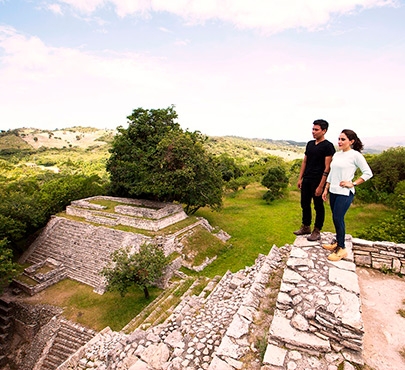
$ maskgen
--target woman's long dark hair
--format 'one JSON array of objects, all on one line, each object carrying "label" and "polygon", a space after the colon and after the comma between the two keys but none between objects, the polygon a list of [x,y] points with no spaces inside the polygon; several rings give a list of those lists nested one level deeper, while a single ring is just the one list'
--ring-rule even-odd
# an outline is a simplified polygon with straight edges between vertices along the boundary
[{"label": "woman's long dark hair", "polygon": [[342,133],[346,135],[350,141],[354,141],[352,145],[352,149],[356,150],[356,151],[360,152],[363,150],[364,146],[362,142],[358,137],[356,133],[352,130],[348,129],[344,129],[343,131],[342,129]]}]

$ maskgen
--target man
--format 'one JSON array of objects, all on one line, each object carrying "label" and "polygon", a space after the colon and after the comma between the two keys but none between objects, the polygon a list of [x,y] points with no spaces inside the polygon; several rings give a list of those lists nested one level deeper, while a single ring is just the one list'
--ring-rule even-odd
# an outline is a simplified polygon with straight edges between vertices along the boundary
[{"label": "man", "polygon": [[[320,232],[322,229],[325,217],[325,210],[322,198],[323,191],[329,171],[331,162],[335,149],[332,143],[325,139],[325,135],[329,125],[327,121],[320,119],[313,122],[312,134],[314,139],[308,142],[306,146],[305,155],[301,166],[298,183],[298,187],[301,191],[302,225],[300,229],[293,232],[296,235],[303,235],[310,234],[307,238],[310,241],[315,241],[320,239]],[[313,200],[316,217],[313,230],[311,234],[311,226],[312,219],[311,202]]]}]

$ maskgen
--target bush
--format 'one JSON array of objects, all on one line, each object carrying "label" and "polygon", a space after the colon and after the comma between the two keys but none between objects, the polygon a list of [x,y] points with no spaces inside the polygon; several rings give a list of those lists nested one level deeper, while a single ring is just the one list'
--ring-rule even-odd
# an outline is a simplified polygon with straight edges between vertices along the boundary
[{"label": "bush", "polygon": [[263,178],[261,184],[269,189],[263,196],[263,199],[268,203],[283,196],[283,191],[287,188],[288,184],[288,178],[284,167],[280,166],[276,166],[269,169],[267,173]]},{"label": "bush", "polygon": [[398,195],[397,202],[397,209],[393,211],[392,216],[383,221],[377,225],[366,228],[364,232],[359,233],[359,237],[365,239],[369,240],[382,241],[388,241],[396,243],[405,243],[405,195],[403,192],[402,195]]}]

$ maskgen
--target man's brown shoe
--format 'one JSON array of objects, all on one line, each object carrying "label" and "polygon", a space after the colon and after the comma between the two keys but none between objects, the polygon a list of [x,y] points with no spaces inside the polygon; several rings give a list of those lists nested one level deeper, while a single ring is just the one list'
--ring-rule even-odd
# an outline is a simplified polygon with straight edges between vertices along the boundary
[{"label": "man's brown shoe", "polygon": [[338,248],[338,250],[328,256],[328,260],[333,261],[338,261],[346,257],[347,256],[347,252],[345,248]]},{"label": "man's brown shoe", "polygon": [[310,226],[308,226],[302,225],[300,229],[292,232],[296,235],[304,235],[309,234],[311,233],[311,229]]},{"label": "man's brown shoe", "polygon": [[327,250],[332,251],[334,251],[337,247],[337,243],[335,242],[336,243],[328,244],[322,244],[322,247]]},{"label": "man's brown shoe", "polygon": [[310,241],[316,241],[321,239],[320,230],[318,228],[314,228],[310,236],[307,237],[307,240]]}]

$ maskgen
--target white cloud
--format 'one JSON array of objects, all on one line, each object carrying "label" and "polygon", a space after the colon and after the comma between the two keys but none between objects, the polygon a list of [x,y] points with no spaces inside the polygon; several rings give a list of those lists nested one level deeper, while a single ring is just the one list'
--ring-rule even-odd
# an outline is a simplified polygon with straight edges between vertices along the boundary
[{"label": "white cloud", "polygon": [[[125,118],[131,110],[139,106],[152,104],[151,96],[158,101],[169,95],[174,86],[170,73],[167,73],[161,60],[133,53],[117,53],[110,51],[91,53],[69,48],[58,48],[47,46],[39,38],[23,35],[10,27],[0,27],[0,80],[6,88],[0,89],[0,109],[3,126],[20,119],[20,122],[30,122],[40,117],[41,121],[36,123],[41,127],[45,124],[52,124],[56,121],[68,124],[67,120],[76,119],[90,124],[101,119],[105,123],[111,115],[111,125],[119,117]],[[66,108],[71,110],[65,114]]]},{"label": "white cloud", "polygon": [[162,32],[167,33],[171,33],[173,32],[168,29],[164,27],[159,27],[159,30]]},{"label": "white cloud", "polygon": [[274,33],[289,29],[302,28],[313,30],[327,25],[333,15],[340,15],[371,8],[399,6],[399,0],[305,0],[248,0],[140,0],[59,0],[80,12],[91,13],[104,6],[112,5],[120,17],[138,14],[145,17],[154,12],[168,12],[179,16],[191,23],[203,23],[210,20],[220,20],[232,24],[236,27],[243,29],[257,29],[267,33]]},{"label": "white cloud", "polygon": [[[311,43],[311,35],[295,39],[289,34],[271,38],[254,37],[249,31],[239,40],[240,32],[233,34],[227,28],[226,43],[222,33],[217,41],[211,31],[221,32],[220,27],[205,27],[200,39],[176,23],[168,28],[160,28],[158,44],[155,37],[149,45],[147,34],[142,47],[143,53],[100,50],[104,45],[100,37],[95,44],[79,35],[72,36],[75,42],[85,44],[79,48],[55,47],[55,38],[50,41],[18,31],[11,27],[0,27],[0,82],[5,88],[0,89],[0,116],[2,128],[28,126],[56,128],[79,124],[112,128],[125,123],[125,118],[135,108],[163,108],[175,103],[181,125],[192,130],[199,130],[208,135],[233,135],[301,140],[309,139],[312,120],[325,117],[332,124],[328,137],[334,141],[342,127],[352,128],[362,135],[393,135],[404,130],[402,110],[404,92],[401,78],[405,73],[403,47],[397,39],[374,48],[348,43],[324,33],[313,35],[318,42],[322,38],[333,44],[325,46]],[[58,2],[65,14],[69,5],[83,19],[101,19],[106,12],[96,13],[103,7],[118,11],[119,2],[121,15],[138,14],[146,15],[150,12],[167,10],[186,19],[203,22],[209,19],[221,19],[241,27],[275,29],[282,19],[288,19],[286,28],[306,22],[297,22],[302,1],[287,2],[291,9],[287,9],[283,1],[275,10],[267,9],[265,4],[275,4],[274,1],[263,2],[230,0],[201,2],[189,0],[153,1],[81,1],[66,0]],[[337,5],[325,0],[321,2],[306,1],[308,14],[313,14],[313,28],[325,21],[337,9],[351,11],[360,7],[391,5],[387,2],[340,0]],[[119,47],[123,50],[134,50],[136,45],[123,39]],[[133,22],[109,19],[114,26]],[[160,25],[162,18],[158,22],[149,24],[156,30]],[[302,19],[312,20],[303,10]]]},{"label": "white cloud", "polygon": [[182,40],[179,39],[174,42],[175,47],[176,46],[178,46],[182,47],[186,46],[190,44],[190,40],[186,39],[182,39]]},{"label": "white cloud", "polygon": [[68,5],[77,10],[84,13],[91,13],[95,11],[103,6],[108,3],[108,0],[59,0],[60,3]]},{"label": "white cloud", "polygon": [[50,11],[56,14],[63,15],[63,13],[60,5],[58,4],[52,3],[54,4],[49,4],[47,7]]}]

